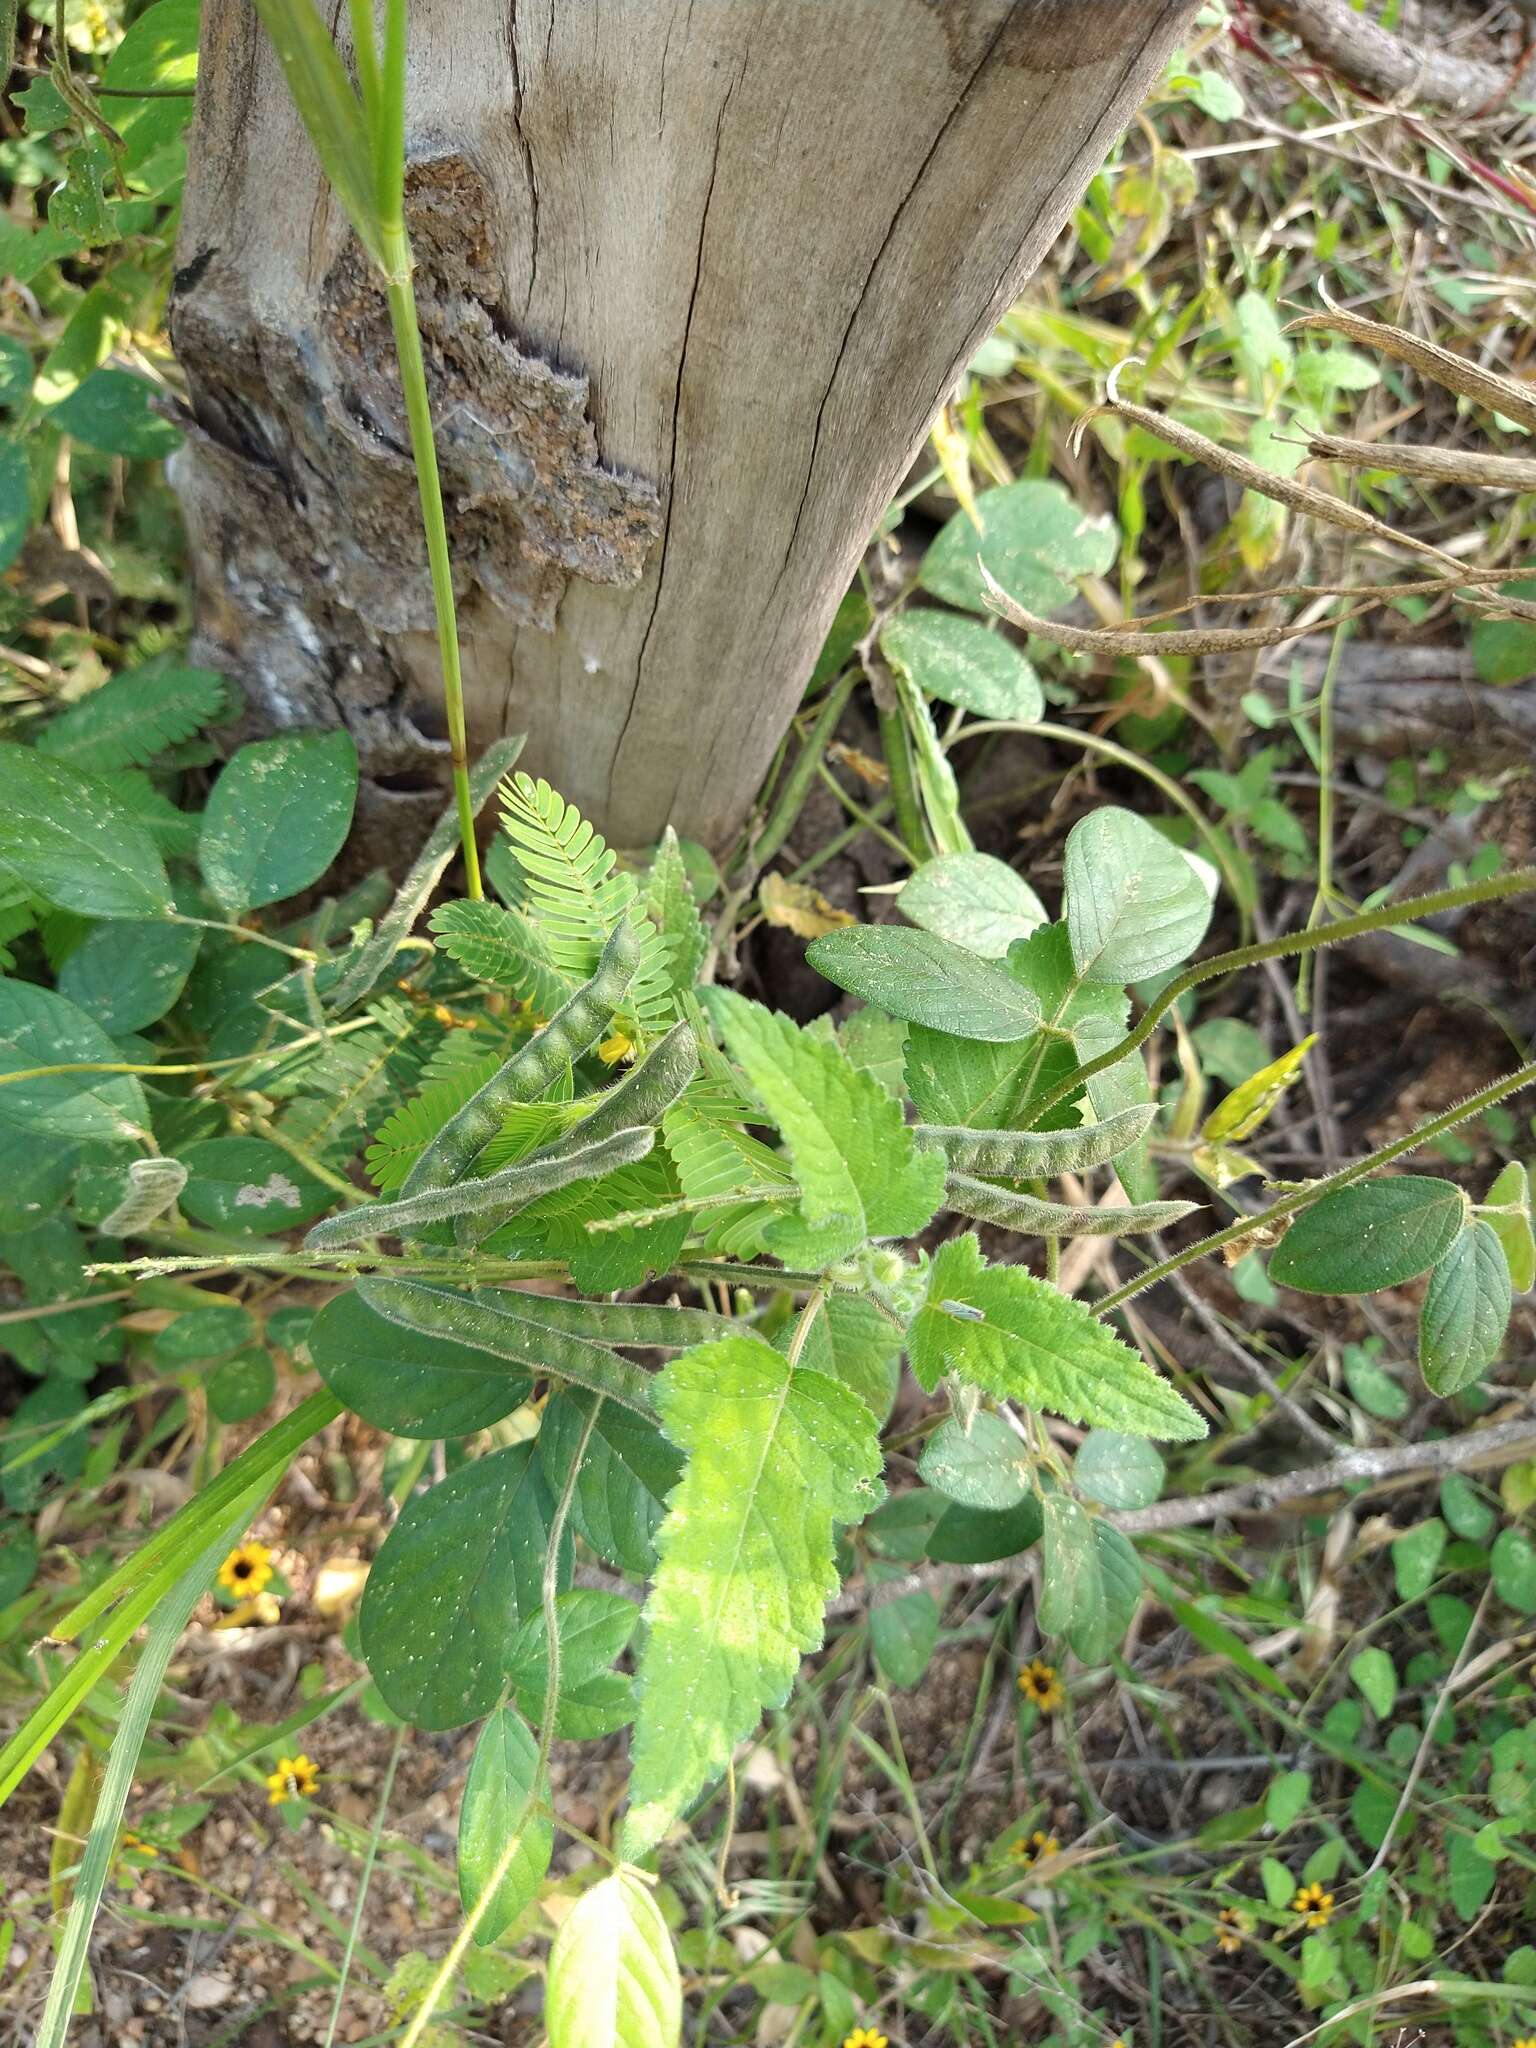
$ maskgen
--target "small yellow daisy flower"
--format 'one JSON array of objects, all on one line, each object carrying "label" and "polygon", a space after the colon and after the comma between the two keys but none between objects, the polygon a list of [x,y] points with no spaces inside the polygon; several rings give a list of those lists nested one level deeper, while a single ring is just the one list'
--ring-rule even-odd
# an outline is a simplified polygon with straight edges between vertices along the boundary
[{"label": "small yellow daisy flower", "polygon": [[623,1030],[616,1028],[613,1033],[598,1046],[599,1057],[606,1066],[612,1066],[632,1058],[635,1050],[634,1042]]},{"label": "small yellow daisy flower", "polygon": [[1241,1950],[1244,1938],[1249,1926],[1248,1916],[1239,1909],[1225,1906],[1219,1911],[1214,1938],[1220,1951],[1225,1954],[1234,1954]]},{"label": "small yellow daisy flower", "polygon": [[1044,1714],[1054,1713],[1064,1705],[1066,1696],[1055,1667],[1039,1658],[1034,1658],[1018,1672],[1017,1682],[1018,1690],[1025,1699],[1033,1704]]},{"label": "small yellow daisy flower", "polygon": [[237,1598],[252,1598],[263,1590],[274,1575],[270,1550],[259,1541],[249,1540],[236,1548],[225,1558],[217,1573],[217,1584]]},{"label": "small yellow daisy flower", "polygon": [[873,2028],[857,2027],[843,2039],[842,2048],[889,2048],[888,2039],[884,2034]]},{"label": "small yellow daisy flower", "polygon": [[1536,2048],[1536,2035],[1518,2038],[1513,2044],[1513,2048]]},{"label": "small yellow daisy flower", "polygon": [[1307,1926],[1317,1928],[1325,1927],[1331,1918],[1335,1902],[1334,1895],[1317,1882],[1299,1888],[1292,1902],[1292,1911],[1300,1915]]},{"label": "small yellow daisy flower", "polygon": [[1061,1846],[1058,1838],[1037,1828],[1027,1839],[1022,1839],[1014,1844],[1011,1855],[1028,1869],[1058,1854]]},{"label": "small yellow daisy flower", "polygon": [[279,1757],[275,1770],[265,1779],[269,1796],[268,1805],[275,1806],[291,1801],[312,1798],[318,1789],[319,1777],[318,1768],[304,1752],[292,1757]]}]

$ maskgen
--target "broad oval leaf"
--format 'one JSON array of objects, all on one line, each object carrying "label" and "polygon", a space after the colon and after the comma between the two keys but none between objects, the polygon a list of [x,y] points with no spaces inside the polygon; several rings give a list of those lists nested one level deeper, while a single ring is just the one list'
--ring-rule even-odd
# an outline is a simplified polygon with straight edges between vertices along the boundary
[{"label": "broad oval leaf", "polygon": [[898,900],[902,913],[916,925],[985,959],[1004,959],[1011,945],[1048,921],[1048,913],[1035,892],[1008,864],[980,852],[947,853],[923,864],[902,889]]},{"label": "broad oval leaf", "polygon": [[1423,1300],[1419,1323],[1419,1361],[1427,1387],[1442,1397],[1457,1393],[1480,1378],[1496,1359],[1504,1337],[1512,1304],[1510,1273],[1502,1243],[1488,1222],[1476,1219],[1462,1229],[1432,1269]]},{"label": "broad oval leaf", "polygon": [[[615,1731],[634,1717],[633,1679],[611,1668],[628,1645],[641,1618],[638,1604],[621,1594],[597,1589],[581,1589],[561,1594],[555,1605],[560,1642],[559,1687],[554,1714],[555,1732],[562,1739],[591,1740]],[[527,1618],[511,1648],[507,1672],[517,1703],[530,1719],[542,1725],[548,1702],[549,1662],[543,1610]]]},{"label": "broad oval leaf", "polygon": [[87,917],[142,920],[168,914],[174,908],[163,862],[154,842],[106,782],[29,748],[0,743],[0,876],[7,874],[47,902]]},{"label": "broad oval leaf", "polygon": [[821,973],[838,986],[908,1022],[961,1038],[1003,1044],[1027,1038],[1041,1023],[1039,1004],[1008,972],[931,933],[892,926],[856,926],[816,939],[807,949],[806,959]]},{"label": "broad oval leaf", "polygon": [[[408,1503],[371,1568],[360,1614],[360,1642],[372,1675],[391,1710],[420,1728],[454,1728],[489,1713],[501,1696],[512,1643],[523,1620],[539,1609],[553,1503],[528,1442],[476,1460]],[[570,1576],[569,1536],[563,1542],[559,1573]]]},{"label": "broad oval leaf", "polygon": [[975,1235],[969,1233],[940,1246],[930,1270],[928,1298],[909,1329],[908,1354],[918,1381],[930,1392],[947,1373],[996,1395],[1056,1412],[1072,1420],[1157,1438],[1192,1439],[1205,1435],[1205,1423],[1181,1396],[1085,1307],[1015,1266],[987,1266]]},{"label": "broad oval leaf", "polygon": [[357,787],[357,750],[348,732],[289,733],[243,746],[224,768],[210,795],[201,826],[199,856],[203,877],[224,909],[232,915],[293,896],[322,877],[344,842],[351,822]]},{"label": "broad oval leaf", "polygon": [[926,1484],[963,1507],[1000,1512],[1016,1507],[1030,1490],[1030,1461],[1024,1446],[1001,1417],[983,1411],[973,1417],[968,1431],[952,1416],[941,1422],[928,1439],[919,1461],[919,1474]]},{"label": "broad oval leaf", "polygon": [[549,2048],[674,2048],[680,2037],[682,2009],[680,1980],[670,1935],[653,1895],[634,1873],[622,1868],[584,1893],[563,1921],[550,1952],[545,2009]]},{"label": "broad oval leaf", "polygon": [[927,551],[920,575],[922,588],[950,603],[979,614],[988,612],[986,588],[977,565],[978,557],[1005,591],[1037,616],[1047,616],[1068,604],[1075,594],[1077,577],[1105,574],[1113,564],[1119,540],[1113,520],[1084,513],[1059,483],[1027,479],[980,493],[975,504],[983,531],[963,509],[952,517]]},{"label": "broad oval leaf", "polygon": [[212,1228],[266,1236],[309,1221],[332,1203],[332,1191],[283,1148],[266,1139],[234,1136],[197,1141],[182,1148],[181,1157],[189,1172],[180,1203],[191,1218]]},{"label": "broad oval leaf", "polygon": [[97,1020],[108,1033],[118,1037],[140,1030],[164,1016],[179,999],[197,957],[203,933],[196,927],[159,921],[135,922],[124,920],[101,923],[69,954],[58,973],[58,990]]},{"label": "broad oval leaf", "polygon": [[1011,1510],[1001,1513],[973,1510],[955,1504],[939,1519],[925,1545],[926,1555],[934,1561],[968,1564],[993,1562],[1018,1555],[1040,1539],[1042,1532],[1042,1510],[1032,1493]]},{"label": "broad oval leaf", "polygon": [[[600,1557],[639,1578],[649,1578],[655,1566],[655,1536],[665,1516],[667,1498],[681,1475],[683,1459],[654,1423],[605,1400],[588,1440],[570,1510],[576,1531]],[[538,1454],[552,1492],[559,1494],[564,1488],[595,1396],[580,1388],[568,1388],[555,1395],[546,1407],[538,1438]]]},{"label": "broad oval leaf", "polygon": [[1163,972],[1190,956],[1203,938],[1212,914],[1211,898],[1198,871],[1178,849],[1135,813],[1104,806],[1079,822],[1069,835],[1064,856],[1065,913],[1076,970],[1084,980],[1124,986]]},{"label": "broad oval leaf", "polygon": [[[136,1076],[79,1070],[0,1085],[0,1137],[93,1142],[123,1143],[148,1126],[149,1112],[141,1084]],[[93,1019],[55,991],[7,978],[0,980],[0,1076],[50,1066],[122,1064],[120,1050]]]},{"label": "broad oval leaf", "polygon": [[1445,1180],[1424,1176],[1406,1175],[1364,1181],[1327,1195],[1303,1212],[1293,1223],[1269,1260],[1269,1274],[1276,1283],[1309,1293],[1342,1295],[1365,1294],[1401,1285],[1436,1263],[1451,1246],[1467,1215],[1466,1199],[1458,1188]]},{"label": "broad oval leaf", "polygon": [[1031,664],[1003,634],[977,621],[934,609],[908,609],[888,621],[880,632],[880,648],[887,661],[901,670],[920,691],[983,717],[1033,723],[1043,716],[1044,698],[1038,676]]},{"label": "broad oval leaf", "polygon": [[1144,1438],[1117,1431],[1094,1429],[1084,1438],[1073,1460],[1073,1482],[1079,1493],[1115,1511],[1147,1506],[1159,1499],[1165,1476],[1165,1464],[1155,1446]]},{"label": "broad oval leaf", "polygon": [[327,1303],[310,1328],[307,1347],[322,1378],[339,1400],[375,1427],[394,1435],[417,1439],[456,1438],[487,1427],[517,1409],[532,1389],[530,1376],[483,1351],[385,1319],[352,1290]]},{"label": "broad oval leaf", "polygon": [[1489,1214],[1486,1219],[1500,1239],[1508,1262],[1511,1284],[1516,1293],[1525,1293],[1536,1285],[1536,1235],[1532,1231],[1530,1186],[1527,1168],[1520,1162],[1510,1162],[1499,1173],[1484,1199],[1490,1209],[1504,1208],[1505,1214]]},{"label": "broad oval leaf", "polygon": [[632,1748],[631,1808],[623,1833],[624,1854],[637,1857],[652,1849],[691,1800],[726,1767],[738,1742],[752,1731],[764,1709],[783,1702],[804,1654],[822,1642],[824,1603],[837,1584],[833,1524],[857,1524],[878,1502],[882,1461],[875,1418],[854,1392],[788,1359],[757,1337],[741,1336],[702,1346],[673,1361],[660,1377],[655,1400],[668,1434],[689,1456],[658,1539],[660,1563],[646,1611],[647,1640],[640,1667],[640,1707]]},{"label": "broad oval leaf", "polygon": [[1119,1530],[1100,1518],[1092,1522],[1092,1536],[1099,1581],[1098,1612],[1073,1621],[1066,1632],[1075,1656],[1086,1666],[1105,1662],[1123,1638],[1134,1617],[1141,1593],[1142,1579],[1140,1560],[1131,1541]]},{"label": "broad oval leaf", "polygon": [[876,1600],[870,1611],[871,1650],[883,1678],[901,1690],[914,1686],[922,1679],[936,1646],[943,1612],[932,1595],[922,1590],[885,1601]]},{"label": "broad oval leaf", "polygon": [[1092,1522],[1082,1506],[1065,1493],[1047,1494],[1043,1504],[1042,1571],[1037,1608],[1038,1625],[1045,1635],[1060,1635],[1075,1627],[1093,1629],[1101,1625],[1102,1593]]},{"label": "broad oval leaf", "polygon": [[538,1744],[517,1711],[509,1705],[498,1707],[487,1719],[476,1744],[464,1790],[459,1819],[457,1862],[460,1902],[467,1916],[489,1894],[475,1929],[475,1941],[483,1946],[496,1940],[535,1897],[550,1863],[554,1830],[549,1817],[538,1809],[548,1798],[548,1784],[537,1776]]}]

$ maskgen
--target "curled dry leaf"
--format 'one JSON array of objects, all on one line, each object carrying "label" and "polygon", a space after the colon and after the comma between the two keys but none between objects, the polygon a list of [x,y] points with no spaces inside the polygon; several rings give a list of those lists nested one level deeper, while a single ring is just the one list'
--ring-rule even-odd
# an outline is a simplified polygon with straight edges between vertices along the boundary
[{"label": "curled dry leaf", "polygon": [[771,873],[763,879],[759,892],[759,900],[764,918],[769,924],[786,928],[808,940],[820,937],[836,929],[854,924],[856,920],[851,914],[833,906],[821,892],[807,884],[794,882],[776,873]]}]

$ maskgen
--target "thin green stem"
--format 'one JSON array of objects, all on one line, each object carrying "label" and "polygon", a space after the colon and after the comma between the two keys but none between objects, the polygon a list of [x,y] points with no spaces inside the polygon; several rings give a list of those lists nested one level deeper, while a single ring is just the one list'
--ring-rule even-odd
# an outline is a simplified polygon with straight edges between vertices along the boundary
[{"label": "thin green stem", "polygon": [[856,670],[849,669],[828,691],[815,721],[759,832],[749,849],[752,866],[760,870],[774,858],[791,833],[807,799],[816,772],[858,678]]},{"label": "thin green stem", "polygon": [[466,889],[470,900],[481,900],[483,893],[475,834],[475,815],[470,783],[461,660],[448,538],[411,272],[410,244],[402,226],[386,225],[387,293],[410,435],[429,564],[449,737],[452,772],[466,872]]},{"label": "thin green stem", "polygon": [[343,2006],[346,1987],[354,1954],[359,1941],[371,1878],[376,1861],[390,1799],[407,1729],[403,1722],[398,1728],[391,1751],[360,1878],[357,1900],[344,1951],[332,2009],[323,2048],[333,2048]]},{"label": "thin green stem", "polygon": [[1084,1063],[1030,1106],[1036,1121],[1057,1104],[1079,1091],[1083,1083],[1139,1049],[1171,1008],[1199,984],[1270,960],[1290,957],[1440,913],[1536,890],[1536,868],[1521,868],[1491,878],[1392,903],[1309,930],[1285,934],[1215,956],[1188,969],[1163,989],[1125,1038],[1099,1056]]},{"label": "thin green stem", "polygon": [[1536,1082],[1535,1059],[1350,1166],[1288,1194],[1263,1211],[1243,1217],[1154,1266],[1095,1304],[1095,1313],[1102,1316],[1186,1266],[1222,1248],[1241,1241],[1294,1214],[1330,1194],[1354,1184]]},{"label": "thin green stem", "polygon": [[878,729],[883,755],[890,778],[890,792],[897,832],[909,859],[915,866],[927,857],[927,834],[916,784],[908,732],[898,707],[878,710]]}]

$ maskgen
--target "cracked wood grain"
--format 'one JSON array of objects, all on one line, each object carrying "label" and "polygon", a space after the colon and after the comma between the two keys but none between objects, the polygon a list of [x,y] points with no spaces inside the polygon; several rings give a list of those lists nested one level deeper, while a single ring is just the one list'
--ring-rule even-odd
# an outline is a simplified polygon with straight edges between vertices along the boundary
[{"label": "cracked wood grain", "polygon": [[[526,729],[526,766],[550,777],[624,846],[651,842],[666,822],[718,847],[741,823],[868,537],[969,354],[1028,276],[1192,15],[1194,0],[837,0],[412,0],[409,150],[419,289],[466,635],[465,676],[472,745]],[[289,106],[246,0],[207,0],[198,115],[172,322],[198,422],[175,475],[188,516],[199,598],[200,652],[243,682],[259,724],[342,718],[357,736],[382,840],[407,855],[415,818],[435,814],[446,769],[424,562],[412,525],[401,416],[376,298]]]}]

